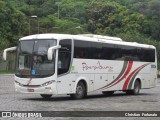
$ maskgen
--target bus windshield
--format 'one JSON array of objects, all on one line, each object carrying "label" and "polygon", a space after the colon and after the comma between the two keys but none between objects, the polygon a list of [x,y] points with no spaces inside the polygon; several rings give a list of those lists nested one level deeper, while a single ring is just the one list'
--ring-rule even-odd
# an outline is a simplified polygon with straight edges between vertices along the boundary
[{"label": "bus windshield", "polygon": [[17,76],[32,77],[43,77],[49,76],[53,74],[54,74],[55,68],[55,59],[54,55],[56,54],[53,54],[53,58],[52,60],[48,60],[47,55],[48,49],[51,47],[56,45],[56,40],[23,40],[25,41],[20,41],[18,49],[17,61],[16,70],[16,74]]}]

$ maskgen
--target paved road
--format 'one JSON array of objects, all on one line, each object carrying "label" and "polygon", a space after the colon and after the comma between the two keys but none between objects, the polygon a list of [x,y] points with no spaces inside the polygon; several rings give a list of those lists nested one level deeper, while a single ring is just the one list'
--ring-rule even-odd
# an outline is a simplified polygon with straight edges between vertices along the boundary
[{"label": "paved road", "polygon": [[[136,96],[129,96],[122,92],[117,92],[112,96],[109,97],[101,94],[101,93],[90,93],[86,99],[78,100],[71,100],[69,96],[65,95],[62,95],[54,96],[49,100],[45,100],[40,97],[40,95],[36,94],[26,94],[16,93],[14,90],[14,84],[13,75],[0,75],[0,111],[52,111],[144,111],[142,110],[149,111],[160,111],[160,80],[159,78],[157,86],[156,88],[141,90],[141,91],[140,95]],[[72,120],[77,119],[79,120],[79,118],[64,118],[67,119]],[[127,120],[133,119],[135,118],[126,118]],[[97,119],[105,119],[103,118],[94,118]],[[113,118],[116,119],[124,119],[122,118]],[[90,118],[84,118],[87,119],[92,119]],[[142,119],[147,119],[145,118],[139,118]],[[112,118],[107,118],[110,119],[114,119]],[[50,118],[46,118],[44,119],[48,119]],[[62,118],[57,118],[60,119]],[[150,119],[149,117],[148,120]]]}]

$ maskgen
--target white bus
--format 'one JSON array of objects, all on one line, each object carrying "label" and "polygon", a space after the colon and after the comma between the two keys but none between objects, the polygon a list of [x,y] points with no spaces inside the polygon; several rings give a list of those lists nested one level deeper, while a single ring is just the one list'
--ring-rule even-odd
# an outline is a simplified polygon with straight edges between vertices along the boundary
[{"label": "white bus", "polygon": [[36,93],[40,94],[44,98],[49,98],[53,95],[62,94],[66,94],[70,95],[73,99],[80,99],[85,97],[88,92],[97,91],[110,95],[117,91],[123,91],[128,94],[132,94],[136,95],[139,94],[140,89],[151,88],[156,86],[157,78],[156,71],[157,73],[157,65],[156,48],[151,45],[140,44],[135,42],[127,42],[123,41],[119,38],[115,37],[104,36],[98,35],[82,35],[49,34],[39,34],[37,35],[33,35],[21,38],[19,41],[18,47],[14,47],[10,48],[4,50],[3,56],[5,60],[8,52],[6,51],[17,50],[16,70],[15,77],[15,91],[23,93]]}]

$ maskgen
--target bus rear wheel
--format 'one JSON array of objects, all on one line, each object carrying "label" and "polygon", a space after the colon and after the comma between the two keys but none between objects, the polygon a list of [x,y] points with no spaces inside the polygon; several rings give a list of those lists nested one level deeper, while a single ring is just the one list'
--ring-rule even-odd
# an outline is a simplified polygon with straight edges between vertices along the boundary
[{"label": "bus rear wheel", "polygon": [[128,90],[127,89],[126,94],[131,95],[138,95],[140,91],[141,86],[139,81],[137,79],[134,84],[134,89],[132,90]]},{"label": "bus rear wheel", "polygon": [[76,93],[74,94],[70,94],[71,98],[74,99],[80,99],[84,98],[86,94],[86,90],[85,86],[83,82],[79,82],[77,85],[76,89]]},{"label": "bus rear wheel", "polygon": [[40,94],[42,98],[46,99],[50,99],[52,95],[48,94]]}]

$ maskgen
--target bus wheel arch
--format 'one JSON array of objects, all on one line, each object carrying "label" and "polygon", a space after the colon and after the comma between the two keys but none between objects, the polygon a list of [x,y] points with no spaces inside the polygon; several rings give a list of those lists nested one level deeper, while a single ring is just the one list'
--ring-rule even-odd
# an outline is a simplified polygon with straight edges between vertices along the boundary
[{"label": "bus wheel arch", "polygon": [[[142,87],[142,83],[140,78],[136,78],[134,82],[134,84],[137,80],[138,81],[140,85],[140,90]],[[133,85],[133,87],[134,87],[134,86]]]},{"label": "bus wheel arch", "polygon": [[87,82],[83,79],[82,79],[77,82],[75,90],[77,92],[74,94],[70,94],[71,98],[76,99],[81,99],[87,96]]},{"label": "bus wheel arch", "polygon": [[140,78],[136,78],[133,85],[133,89],[131,90],[127,90],[126,93],[130,95],[138,95],[140,91],[141,87],[142,89],[141,83],[141,79]]}]

